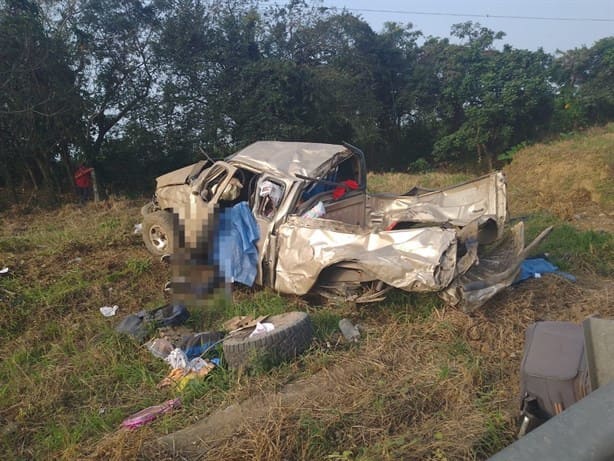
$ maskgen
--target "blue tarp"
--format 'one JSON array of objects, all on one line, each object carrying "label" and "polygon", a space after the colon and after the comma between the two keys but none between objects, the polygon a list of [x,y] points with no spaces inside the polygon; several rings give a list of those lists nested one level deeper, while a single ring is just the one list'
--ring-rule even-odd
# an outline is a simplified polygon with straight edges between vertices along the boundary
[{"label": "blue tarp", "polygon": [[559,268],[544,258],[531,258],[523,261],[521,265],[521,270],[519,275],[515,282],[518,283],[527,279],[537,277],[542,274],[549,273],[555,273],[568,279],[574,282],[577,280],[573,275],[559,271]]},{"label": "blue tarp", "polygon": [[232,207],[221,210],[219,224],[216,234],[214,254],[214,261],[220,269],[227,282],[239,282],[248,286],[252,286],[257,275],[258,255],[256,243],[259,239],[259,228],[247,202],[240,202]]}]

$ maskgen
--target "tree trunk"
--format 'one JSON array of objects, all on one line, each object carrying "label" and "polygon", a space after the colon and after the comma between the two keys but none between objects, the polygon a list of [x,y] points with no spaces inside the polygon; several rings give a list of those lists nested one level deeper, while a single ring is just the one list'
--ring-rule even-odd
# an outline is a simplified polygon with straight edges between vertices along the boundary
[{"label": "tree trunk", "polygon": [[47,162],[42,159],[40,155],[36,155],[35,158],[36,163],[43,177],[43,188],[49,202],[54,204],[57,203],[56,190],[56,184],[54,180],[53,173],[50,168]]},{"label": "tree trunk", "polygon": [[34,173],[32,170],[31,166],[26,162],[25,163],[25,167],[27,171],[33,186],[34,190],[38,191],[39,189],[38,183],[37,183],[35,174]]},{"label": "tree trunk", "polygon": [[5,163],[0,163],[0,175],[4,180],[5,187],[9,191],[10,195],[10,203],[19,203],[19,198],[16,191],[15,183],[10,171]]},{"label": "tree trunk", "polygon": [[69,191],[70,191],[74,197],[76,194],[76,186],[74,182],[73,173],[69,155],[68,150],[66,146],[64,146],[61,154],[62,162],[65,168],[66,177]]}]

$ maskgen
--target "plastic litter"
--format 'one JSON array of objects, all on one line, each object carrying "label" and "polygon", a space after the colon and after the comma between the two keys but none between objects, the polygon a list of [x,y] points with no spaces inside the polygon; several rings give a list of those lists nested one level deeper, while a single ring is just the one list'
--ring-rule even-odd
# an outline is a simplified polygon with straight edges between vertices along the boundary
[{"label": "plastic litter", "polygon": [[181,401],[178,397],[167,401],[162,404],[149,407],[134,414],[126,419],[121,423],[121,427],[128,429],[135,429],[149,423],[154,420],[160,415],[181,407]]},{"label": "plastic litter", "polygon": [[174,369],[188,369],[189,360],[187,356],[183,350],[179,348],[174,348],[168,355],[165,359],[171,366]]},{"label": "plastic litter", "polygon": [[319,201],[315,206],[303,213],[302,217],[307,218],[319,218],[325,215],[326,214],[326,210],[324,205],[323,202]]},{"label": "plastic litter", "polygon": [[142,232],[142,223],[138,223],[134,225],[133,234],[141,234]]},{"label": "plastic litter", "polygon": [[199,357],[197,357],[193,359],[188,363],[188,369],[192,371],[198,372],[205,367],[212,365],[207,361]]},{"label": "plastic litter", "polygon": [[219,359],[209,361],[201,358],[195,358],[189,362],[187,367],[183,368],[175,368],[156,386],[159,388],[174,386],[178,390],[183,390],[190,381],[197,378],[202,378],[208,374],[212,370],[219,365]]},{"label": "plastic litter", "polygon": [[520,273],[514,283],[518,283],[531,278],[539,278],[544,274],[549,273],[553,273],[563,277],[575,283],[576,279],[572,274],[564,272],[558,270],[560,269],[545,258],[529,258],[522,261]]},{"label": "plastic litter", "polygon": [[163,338],[157,338],[147,342],[146,346],[150,351],[153,355],[159,358],[166,359],[169,355],[174,349],[174,346],[167,340]]},{"label": "plastic litter", "polygon": [[209,362],[206,366],[204,366],[197,371],[191,371],[186,374],[177,382],[176,387],[179,391],[183,390],[188,384],[192,380],[205,377],[211,370],[216,366]]},{"label": "plastic litter", "polygon": [[222,341],[224,337],[224,333],[220,332],[200,332],[184,337],[179,346],[186,354],[189,359],[200,356],[210,350],[213,350],[215,346]]},{"label": "plastic litter", "polygon": [[348,319],[344,318],[339,321],[339,327],[343,335],[347,341],[353,342],[357,342],[359,337],[360,337],[360,333],[356,326]]},{"label": "plastic litter", "polygon": [[104,306],[99,309],[103,316],[107,317],[111,317],[115,315],[119,307],[118,305],[114,305],[112,306]]},{"label": "plastic litter", "polygon": [[3,267],[5,268],[0,269],[0,274],[5,274],[9,272],[9,268],[7,267]]},{"label": "plastic litter", "polygon": [[274,324],[270,323],[267,322],[263,323],[258,322],[256,325],[254,330],[250,333],[249,338],[255,337],[274,330],[275,327]]}]

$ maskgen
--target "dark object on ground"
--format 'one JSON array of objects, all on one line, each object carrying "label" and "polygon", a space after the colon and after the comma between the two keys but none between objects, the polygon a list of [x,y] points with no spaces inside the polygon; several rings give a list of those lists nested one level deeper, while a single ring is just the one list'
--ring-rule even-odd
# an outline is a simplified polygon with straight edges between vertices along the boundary
[{"label": "dark object on ground", "polygon": [[253,337],[249,337],[254,328],[250,328],[231,333],[223,342],[224,357],[230,369],[247,368],[255,360],[264,359],[271,365],[293,358],[304,351],[309,345],[313,336],[313,327],[307,314],[302,312],[290,312],[267,318],[266,322],[273,324],[275,328],[271,331],[262,333]]},{"label": "dark object on ground", "polygon": [[142,237],[147,248],[153,255],[162,256],[171,253],[173,249],[173,233],[174,225],[172,212],[164,211],[154,211],[145,215],[143,220]]},{"label": "dark object on ground", "polygon": [[178,304],[170,304],[148,311],[143,310],[125,317],[116,328],[116,332],[124,333],[132,336],[139,341],[143,341],[149,332],[154,328],[179,325],[185,322],[189,317],[189,313],[185,306]]},{"label": "dark object on ground", "polygon": [[492,457],[489,461],[522,461],[545,460],[570,461],[605,461],[614,459],[614,438],[611,431],[614,426],[614,381],[596,390],[563,412]]},{"label": "dark object on ground", "polygon": [[224,338],[224,333],[220,332],[201,332],[188,336],[184,337],[179,347],[184,351],[189,359],[200,356],[209,350],[210,350]]}]

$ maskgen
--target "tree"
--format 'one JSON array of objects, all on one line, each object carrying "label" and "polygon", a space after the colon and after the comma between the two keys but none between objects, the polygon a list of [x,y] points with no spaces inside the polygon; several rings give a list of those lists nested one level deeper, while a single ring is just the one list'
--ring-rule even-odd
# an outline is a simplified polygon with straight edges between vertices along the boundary
[{"label": "tree", "polygon": [[494,40],[501,38],[503,33],[495,33],[476,24],[466,23],[453,27],[453,34],[466,41],[462,45],[453,45],[445,41],[432,40],[423,46],[429,53],[431,61],[426,61],[431,73],[432,85],[439,98],[429,98],[426,105],[432,122],[439,124],[441,128],[433,150],[434,158],[439,161],[467,161],[492,170],[495,156],[526,139],[534,139],[547,128],[552,111],[553,101],[553,91],[548,79],[552,58],[540,50],[536,52],[516,50],[506,45],[501,52],[493,48]]},{"label": "tree", "polygon": [[65,15],[69,17],[74,48],[74,60],[79,72],[79,85],[86,99],[86,121],[88,143],[84,146],[86,156],[92,160],[96,159],[107,136],[113,130],[121,130],[121,123],[131,114],[146,104],[155,80],[157,63],[153,49],[153,44],[159,41],[159,17],[162,13],[159,1],[132,0],[119,2],[112,0],[75,0],[79,3],[77,9],[71,9],[73,3],[67,2]]},{"label": "tree", "polygon": [[69,66],[69,58],[64,43],[49,35],[44,28],[42,13],[37,3],[27,0],[9,0],[2,4],[0,10],[0,88],[0,130],[4,155],[0,160],[0,176],[16,201],[16,181],[23,182],[27,179],[33,189],[42,189],[51,200],[59,188],[58,178],[54,167],[58,158],[66,160],[71,145],[77,142],[80,125],[80,98],[75,84],[76,76]]},{"label": "tree", "polygon": [[557,108],[555,129],[566,130],[589,124],[603,123],[614,119],[614,36],[598,40],[591,48],[583,47],[560,53],[555,62],[553,73],[553,80],[558,86]]}]

